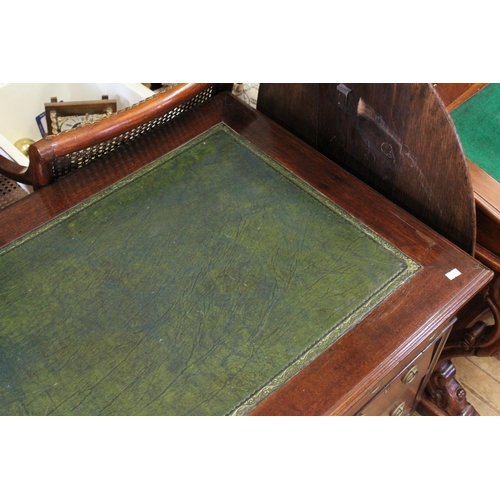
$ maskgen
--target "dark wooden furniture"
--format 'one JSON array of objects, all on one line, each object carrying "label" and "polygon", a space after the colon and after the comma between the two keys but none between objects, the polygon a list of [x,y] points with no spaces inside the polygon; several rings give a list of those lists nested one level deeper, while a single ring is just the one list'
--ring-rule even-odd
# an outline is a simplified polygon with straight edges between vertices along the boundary
[{"label": "dark wooden furniture", "polygon": [[[208,414],[227,413],[261,415],[410,415],[419,400],[458,313],[491,279],[492,273],[465,252],[259,112],[224,92],[4,209],[0,214],[0,293],[9,312],[0,319],[3,359],[0,414]],[[209,330],[207,320],[222,317],[226,327]],[[265,258],[254,262],[258,244]],[[191,202],[205,206],[191,214]],[[345,313],[341,319],[333,319],[338,310]],[[173,266],[170,251],[180,261]],[[210,231],[216,222],[220,230]]]},{"label": "dark wooden furniture", "polygon": [[[466,158],[467,164],[471,177],[475,200],[477,223],[477,241],[483,248],[488,250],[496,255],[500,255],[500,183],[478,165],[468,158]],[[452,112],[469,99],[485,88],[488,84],[437,84],[435,88],[449,112]]]},{"label": "dark wooden furniture", "polygon": [[449,112],[450,112],[466,100],[474,95],[488,84],[482,83],[465,83],[443,84],[433,84],[433,86]]},{"label": "dark wooden furniture", "polygon": [[[477,168],[468,168],[460,143],[449,115],[432,84],[331,84],[301,84],[261,85],[258,106],[260,110],[422,221],[497,272],[500,268],[495,252],[498,232],[491,194],[492,185]],[[498,310],[498,282],[496,281],[462,310],[428,390],[425,411],[434,414],[475,414],[474,410],[467,402],[464,392],[454,378],[455,370],[450,360],[457,355],[468,355],[478,352],[491,353],[496,351],[500,334]],[[454,87],[440,85],[436,87],[450,103],[479,91],[485,84],[465,84]],[[496,323],[491,326],[482,321],[492,312]],[[477,242],[475,231],[479,224]]]},{"label": "dark wooden furniture", "polygon": [[[474,195],[476,219],[477,243],[475,257],[495,271],[495,277],[488,288],[485,294],[476,298],[469,306],[463,320],[451,337],[441,356],[446,359],[463,356],[489,356],[498,357],[500,353],[500,219],[500,183],[469,158],[465,158],[470,173]],[[453,113],[458,108],[487,87],[486,83],[450,84],[435,84],[435,89],[449,112]],[[495,321],[486,323],[489,315]]]},{"label": "dark wooden furniture", "polygon": [[110,152],[154,127],[160,125],[218,93],[232,87],[227,84],[178,84],[159,93],[152,97],[95,122],[78,129],[56,135],[50,135],[32,144],[28,150],[30,162],[28,167],[23,167],[0,155],[0,173],[13,180],[32,186],[36,189],[52,182],[97,158]]}]

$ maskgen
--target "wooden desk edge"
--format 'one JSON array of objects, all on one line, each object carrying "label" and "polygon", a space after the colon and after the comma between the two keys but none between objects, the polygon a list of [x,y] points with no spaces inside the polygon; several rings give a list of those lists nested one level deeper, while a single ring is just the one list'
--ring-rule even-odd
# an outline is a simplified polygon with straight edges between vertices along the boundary
[{"label": "wooden desk edge", "polygon": [[[384,227],[387,217],[408,235],[411,227],[412,239],[421,241],[420,245],[426,249],[420,260],[424,259],[428,266],[435,265],[439,271],[448,261],[448,253],[456,259],[466,258],[466,254],[433,232],[423,224],[384,198],[341,168],[254,110],[244,105],[228,94],[222,94],[212,100],[167,124],[148,138],[141,140],[140,144],[152,144],[151,150],[142,148],[140,158],[128,156],[137,148],[137,144],[124,147],[109,155],[53,184],[41,189],[32,195],[6,209],[3,220],[7,220],[0,231],[0,244],[6,244],[28,232],[153,161],[158,155],[160,149],[166,153],[199,135],[200,131],[224,121],[240,131],[241,135],[251,141],[258,137],[261,149],[271,155],[276,152],[279,161],[284,161],[284,165],[301,157],[301,164],[329,165],[332,171],[327,176],[323,171],[318,179],[349,185],[350,206],[357,206],[358,212],[365,212],[353,198],[363,192],[363,203],[379,202],[381,212],[388,211],[383,221],[378,221],[382,237],[392,241],[391,228]],[[474,276],[465,287],[456,286],[459,291],[451,292],[452,286],[449,293],[453,295],[453,306],[440,308],[439,313],[423,321],[422,312],[416,313],[421,327],[417,329],[401,326],[401,330],[407,329],[411,334],[398,334],[404,341],[400,342],[394,334],[382,331],[382,324],[377,325],[382,333],[380,341],[392,339],[383,350],[387,353],[392,352],[394,356],[384,355],[384,359],[366,371],[348,391],[341,393],[348,407],[355,401],[367,380],[394,365],[435,328],[439,327],[453,315],[462,303],[479,291],[491,278],[491,272],[477,263],[477,267],[470,265],[467,272]],[[363,339],[356,337],[357,326],[333,345],[345,349],[346,343],[355,338],[358,346]],[[328,355],[324,353],[304,369],[309,371],[325,360]],[[331,413],[334,406],[331,401],[324,404],[321,414]],[[127,158],[126,168],[116,167],[115,159]],[[339,186],[334,185],[321,191],[326,195],[331,191],[335,194]],[[414,283],[420,283],[427,274],[425,270]],[[388,311],[389,305],[374,311],[379,316],[383,310]],[[409,251],[417,243],[407,242]],[[395,293],[402,297],[405,291],[401,289]],[[228,119],[228,113],[234,113],[238,110],[232,119]],[[378,218],[369,215],[372,222]],[[284,147],[281,141],[288,141]],[[10,228],[15,235],[10,236]],[[337,195],[333,201],[338,202]],[[396,343],[399,347],[393,350]],[[262,136],[264,130],[267,134]]]}]

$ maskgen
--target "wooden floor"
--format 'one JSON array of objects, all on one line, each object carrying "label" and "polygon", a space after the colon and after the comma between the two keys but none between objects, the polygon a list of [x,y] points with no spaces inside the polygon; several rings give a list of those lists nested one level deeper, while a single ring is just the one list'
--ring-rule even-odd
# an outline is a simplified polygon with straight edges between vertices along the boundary
[{"label": "wooden floor", "polygon": [[500,416],[500,361],[495,358],[471,357],[469,358],[457,358],[452,360],[457,370],[456,378],[465,390],[467,394],[467,399],[475,408],[478,413],[483,416]]}]

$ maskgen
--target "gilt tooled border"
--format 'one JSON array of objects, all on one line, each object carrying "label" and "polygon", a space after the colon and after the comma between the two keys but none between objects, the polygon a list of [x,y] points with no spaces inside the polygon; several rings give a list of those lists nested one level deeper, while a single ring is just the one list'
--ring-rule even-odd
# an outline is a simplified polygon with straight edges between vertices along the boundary
[{"label": "gilt tooled border", "polygon": [[240,136],[226,125],[222,124],[215,127],[227,129],[231,138],[237,143],[246,147],[249,151],[262,160],[286,179],[325,207],[350,223],[357,230],[404,263],[404,268],[394,275],[368,297],[362,304],[343,318],[320,339],[307,348],[275,376],[251,395],[233,408],[228,414],[233,416],[246,415],[262,401],[276,390],[335,342],[353,326],[369,314],[377,304],[381,302],[400,287],[420,269],[420,265],[397,248],[311,186],[245,139]]},{"label": "gilt tooled border", "polygon": [[15,241],[0,249],[0,257],[70,218],[131,183],[154,172],[157,167],[195,147],[201,142],[219,132],[224,132],[235,142],[244,147],[290,182],[328,209],[347,221],[366,237],[370,238],[406,265],[369,296],[362,304],[343,318],[318,340],[306,349],[277,374],[231,410],[227,415],[245,415],[336,341],[353,326],[364,318],[375,306],[401,286],[420,269],[420,265],[372,230],[337,205],[248,141],[240,136],[226,124],[222,123],[213,127],[181,146],[154,161],[143,168],[100,192]]}]

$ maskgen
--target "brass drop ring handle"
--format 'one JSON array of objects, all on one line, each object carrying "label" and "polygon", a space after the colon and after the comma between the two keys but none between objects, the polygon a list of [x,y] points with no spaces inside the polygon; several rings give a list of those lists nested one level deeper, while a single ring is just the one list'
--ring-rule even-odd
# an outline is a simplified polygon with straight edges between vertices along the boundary
[{"label": "brass drop ring handle", "polygon": [[405,402],[402,402],[397,406],[391,414],[391,416],[400,416],[403,414],[405,407]]},{"label": "brass drop ring handle", "polygon": [[418,374],[418,368],[417,366],[413,366],[405,375],[402,380],[402,383],[406,385],[411,383],[416,377]]}]

